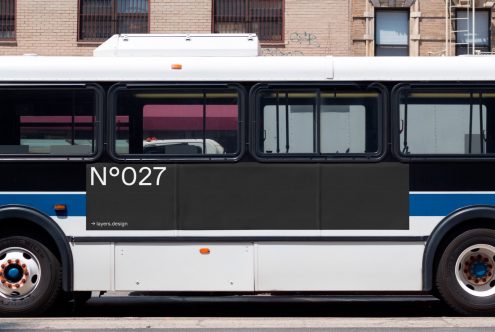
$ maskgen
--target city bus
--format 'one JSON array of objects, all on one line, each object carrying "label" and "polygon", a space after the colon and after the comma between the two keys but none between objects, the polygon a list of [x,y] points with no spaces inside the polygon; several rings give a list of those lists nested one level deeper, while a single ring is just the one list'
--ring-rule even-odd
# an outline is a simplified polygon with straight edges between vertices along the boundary
[{"label": "city bus", "polygon": [[288,295],[435,295],[461,314],[494,314],[495,308],[495,58],[491,56],[440,57],[282,57],[202,55],[162,56],[141,54],[73,57],[5,56],[0,58],[0,315],[38,315],[69,297],[87,298],[93,292],[120,291],[186,295],[190,294],[267,296]]}]

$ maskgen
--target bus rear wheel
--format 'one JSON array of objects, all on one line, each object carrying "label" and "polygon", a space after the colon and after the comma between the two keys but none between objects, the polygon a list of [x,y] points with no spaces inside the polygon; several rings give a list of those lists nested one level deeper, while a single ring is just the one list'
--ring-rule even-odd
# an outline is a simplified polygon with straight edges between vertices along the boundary
[{"label": "bus rear wheel", "polygon": [[436,285],[441,297],[448,305],[461,314],[482,315],[495,313],[495,230],[487,229],[475,229],[464,232],[453,239],[451,243],[447,246],[440,259],[436,276]]},{"label": "bus rear wheel", "polygon": [[49,309],[55,302],[61,291],[61,281],[60,264],[58,260],[48,248],[41,243],[31,238],[19,236],[0,239],[0,315],[7,316],[38,315]]}]

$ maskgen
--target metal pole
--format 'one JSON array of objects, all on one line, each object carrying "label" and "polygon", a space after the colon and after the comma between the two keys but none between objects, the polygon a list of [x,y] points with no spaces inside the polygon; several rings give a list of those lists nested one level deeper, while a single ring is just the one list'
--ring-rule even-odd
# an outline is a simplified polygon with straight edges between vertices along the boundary
[{"label": "metal pole", "polygon": [[450,55],[450,46],[449,39],[450,41],[449,28],[449,4],[451,0],[445,0],[445,55],[448,56]]},{"label": "metal pole", "polygon": [[280,153],[280,131],[279,110],[280,104],[279,95],[279,91],[277,91],[276,94],[276,134],[277,138],[276,143],[276,150],[277,154]]},{"label": "metal pole", "polygon": [[369,56],[370,54],[369,50],[370,46],[370,42],[368,38],[369,36],[370,31],[369,26],[369,2],[368,0],[364,0],[365,2],[365,10],[366,14],[365,23],[365,33],[366,37],[365,44],[366,52],[366,56]]},{"label": "metal pole", "polygon": [[472,53],[474,56],[475,52],[475,2],[476,2],[475,0],[471,0],[472,2],[472,31],[471,35],[472,49]]},{"label": "metal pole", "polygon": [[203,102],[202,125],[203,133],[202,137],[203,143],[202,145],[203,149],[203,155],[206,154],[206,112],[207,112],[206,108],[207,98],[206,93],[207,92],[203,91],[203,98],[202,102]]}]

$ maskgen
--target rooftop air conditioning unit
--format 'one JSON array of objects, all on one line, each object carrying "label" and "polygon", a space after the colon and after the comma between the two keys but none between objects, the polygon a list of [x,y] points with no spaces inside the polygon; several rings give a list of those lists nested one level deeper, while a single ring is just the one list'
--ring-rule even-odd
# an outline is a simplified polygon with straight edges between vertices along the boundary
[{"label": "rooftop air conditioning unit", "polygon": [[254,34],[122,34],[118,35],[114,35],[94,50],[93,55],[99,57],[167,57],[180,56],[193,57],[222,56],[258,56],[260,53],[260,47],[258,37]]}]

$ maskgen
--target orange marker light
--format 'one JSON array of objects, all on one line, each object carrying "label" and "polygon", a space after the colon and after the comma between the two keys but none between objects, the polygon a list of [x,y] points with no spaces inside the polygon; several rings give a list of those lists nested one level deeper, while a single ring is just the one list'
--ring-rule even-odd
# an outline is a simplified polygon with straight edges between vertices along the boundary
[{"label": "orange marker light", "polygon": [[55,204],[54,206],[54,210],[57,211],[65,211],[67,210],[67,206],[64,204]]},{"label": "orange marker light", "polygon": [[171,67],[171,69],[176,70],[181,70],[182,68],[182,64],[172,64]]},{"label": "orange marker light", "polygon": [[210,254],[210,249],[208,248],[200,248],[199,252],[201,253],[199,254],[205,255]]}]

